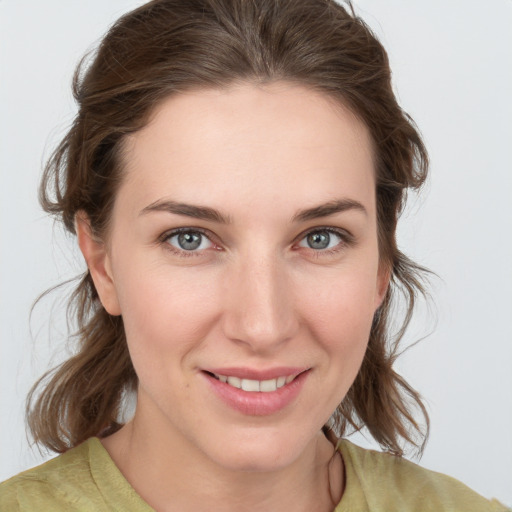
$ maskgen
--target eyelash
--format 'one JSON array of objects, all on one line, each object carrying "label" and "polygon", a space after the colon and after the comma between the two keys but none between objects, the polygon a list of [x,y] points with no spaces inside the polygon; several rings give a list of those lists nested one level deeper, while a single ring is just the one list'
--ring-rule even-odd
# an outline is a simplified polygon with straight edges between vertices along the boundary
[{"label": "eyelash", "polygon": [[309,230],[302,234],[298,240],[300,242],[312,234],[317,233],[326,233],[333,234],[340,238],[340,242],[333,247],[332,248],[316,250],[312,248],[308,248],[314,255],[317,258],[336,254],[348,247],[354,245],[355,239],[353,235],[346,231],[341,229],[325,226],[320,226]]},{"label": "eyelash", "polygon": [[165,249],[176,255],[180,257],[195,257],[202,256],[202,251],[193,251],[181,250],[175,247],[168,242],[173,237],[185,233],[196,233],[206,237],[215,247],[215,243],[212,241],[213,235],[206,230],[199,228],[184,227],[186,228],[178,228],[173,230],[169,232],[164,233],[160,238],[160,242],[164,245]]},{"label": "eyelash", "polygon": [[[316,250],[312,248],[306,248],[313,252],[316,258],[328,255],[333,255],[341,251],[345,248],[354,245],[355,241],[354,236],[348,232],[344,230],[331,227],[326,227],[320,226],[309,230],[301,234],[294,243],[294,245],[300,242],[312,234],[317,233],[330,233],[339,237],[341,241],[333,248]],[[200,257],[205,249],[201,250],[181,250],[170,244],[169,241],[172,237],[185,233],[197,233],[207,238],[213,245],[216,250],[221,250],[212,239],[214,238],[211,233],[201,228],[185,227],[175,229],[165,233],[159,238],[159,242],[168,250],[179,257]]]}]

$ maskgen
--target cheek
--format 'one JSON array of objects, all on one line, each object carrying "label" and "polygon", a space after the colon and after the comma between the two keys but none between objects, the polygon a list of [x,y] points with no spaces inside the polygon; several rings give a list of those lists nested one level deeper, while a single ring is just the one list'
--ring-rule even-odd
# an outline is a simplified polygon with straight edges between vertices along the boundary
[{"label": "cheek", "polygon": [[369,333],[375,310],[376,280],[376,272],[362,272],[355,269],[338,272],[333,272],[328,276],[323,276],[322,285],[314,285],[320,280],[304,283],[304,288],[309,288],[309,293],[300,293],[303,298],[303,311],[310,311],[308,324],[313,325],[321,340],[333,338],[339,340],[340,336],[347,339],[353,339],[356,343],[360,342],[359,337]]},{"label": "cheek", "polygon": [[327,281],[323,287],[315,287],[315,293],[310,293],[301,310],[308,312],[306,322],[312,332],[313,337],[321,347],[325,358],[324,363],[328,370],[329,379],[332,383],[333,396],[332,401],[337,405],[344,397],[356,376],[362,362],[367,346],[374,314],[375,302],[375,278],[363,272],[350,272],[345,275],[341,273]]},{"label": "cheek", "polygon": [[191,349],[197,349],[215,321],[216,315],[215,307],[218,302],[214,296],[216,292],[215,280],[212,276],[207,280],[191,275],[194,271],[190,269],[181,269],[172,273],[167,266],[144,266],[144,271],[134,276],[133,269],[141,267],[126,265],[127,273],[119,276],[117,288],[129,350],[137,373],[161,366],[168,368],[181,363]]}]

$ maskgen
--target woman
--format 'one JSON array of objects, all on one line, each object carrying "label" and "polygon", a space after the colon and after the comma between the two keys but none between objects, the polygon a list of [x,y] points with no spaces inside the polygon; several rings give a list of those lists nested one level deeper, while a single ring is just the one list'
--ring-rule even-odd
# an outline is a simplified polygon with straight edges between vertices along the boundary
[{"label": "woman", "polygon": [[[46,210],[58,215],[77,239],[89,269],[75,294],[81,351],[49,377],[42,395],[31,400],[30,424],[36,441],[64,454],[47,465],[5,483],[1,493],[5,509],[98,510],[113,508],[140,510],[353,510],[504,510],[450,479],[420,469],[400,459],[403,442],[422,446],[422,430],[412,411],[412,403],[429,423],[419,395],[393,371],[387,326],[393,298],[402,290],[411,307],[420,288],[419,269],[396,249],[395,226],[407,190],[420,187],[426,176],[427,158],[421,139],[392,96],[386,53],[364,25],[335,4],[322,1],[194,2],[153,1],[121,19],[106,37],[84,76],[77,74],[75,94],[81,108],[73,126],[47,167],[41,196]],[[362,423],[391,456],[367,452],[334,437]],[[124,394],[137,389],[137,407],[132,422],[118,424]]]}]

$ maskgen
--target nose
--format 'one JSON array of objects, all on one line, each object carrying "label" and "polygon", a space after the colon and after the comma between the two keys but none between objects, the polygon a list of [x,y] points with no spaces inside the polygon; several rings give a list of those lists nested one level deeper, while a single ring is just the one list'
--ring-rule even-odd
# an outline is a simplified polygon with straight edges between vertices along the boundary
[{"label": "nose", "polygon": [[247,258],[242,258],[242,262],[233,265],[225,279],[224,286],[224,304],[223,319],[224,333],[229,339],[248,345],[254,353],[272,352],[289,340],[296,334],[299,324],[290,279],[286,271],[286,263],[269,254],[265,255],[260,254]]}]

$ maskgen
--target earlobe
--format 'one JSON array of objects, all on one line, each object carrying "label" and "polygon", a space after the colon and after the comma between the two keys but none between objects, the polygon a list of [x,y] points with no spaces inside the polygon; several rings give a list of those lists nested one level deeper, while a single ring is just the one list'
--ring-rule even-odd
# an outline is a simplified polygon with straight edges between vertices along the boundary
[{"label": "earlobe", "polygon": [[117,316],[121,313],[114,281],[113,279],[110,258],[105,243],[96,237],[92,231],[89,220],[86,214],[81,211],[76,214],[75,219],[75,229],[77,234],[78,244],[86,262],[100,300],[103,306],[110,315]]},{"label": "earlobe", "polygon": [[386,296],[387,291],[389,287],[391,276],[391,269],[388,265],[380,264],[377,277],[377,285],[375,301],[375,309],[378,309],[380,307]]}]

